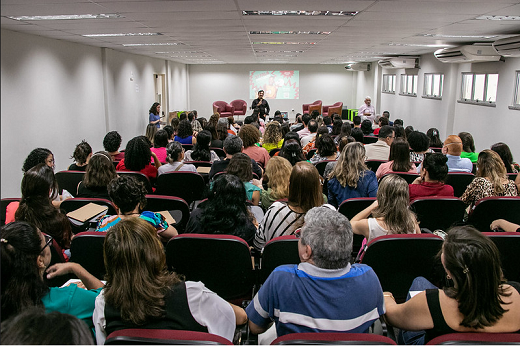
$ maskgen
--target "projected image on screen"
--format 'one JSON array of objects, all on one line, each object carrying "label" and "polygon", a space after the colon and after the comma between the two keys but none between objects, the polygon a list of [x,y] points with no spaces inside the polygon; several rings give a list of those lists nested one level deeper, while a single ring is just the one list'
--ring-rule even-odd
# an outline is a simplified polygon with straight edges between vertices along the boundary
[{"label": "projected image on screen", "polygon": [[299,71],[250,71],[249,81],[250,89],[250,99],[256,99],[258,90],[264,90],[264,99],[299,99]]}]

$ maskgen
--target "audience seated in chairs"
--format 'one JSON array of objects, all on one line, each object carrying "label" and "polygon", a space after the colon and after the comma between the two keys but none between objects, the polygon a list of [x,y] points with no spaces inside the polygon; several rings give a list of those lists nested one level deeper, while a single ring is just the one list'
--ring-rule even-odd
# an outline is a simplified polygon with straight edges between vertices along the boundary
[{"label": "audience seated in chairs", "polygon": [[409,144],[406,140],[402,139],[395,139],[392,143],[390,147],[389,161],[381,164],[376,171],[376,176],[378,180],[384,175],[391,172],[403,172],[416,173],[417,169],[414,163],[410,162]]},{"label": "audience seated in chairs", "polygon": [[[334,121],[335,126],[336,124],[336,120],[338,120],[341,122],[340,132],[338,133],[334,139],[337,146],[338,145],[339,147],[339,143],[342,138],[350,136],[352,132],[352,127],[350,123],[348,122],[342,122],[341,120],[337,119]],[[334,136],[335,131],[333,128],[332,136],[333,134]]]},{"label": "audience seated in chairs", "polygon": [[[232,135],[227,137],[224,141],[224,145],[223,149],[226,154],[226,158],[223,160],[213,162],[209,174],[209,179],[211,180],[215,174],[222,172],[226,170],[229,163],[234,154],[239,153],[243,151],[243,143],[241,138],[237,136]],[[251,159],[253,173],[257,175],[258,178],[261,178],[263,172],[261,167],[257,164],[255,160]]]},{"label": "audience seated in chairs", "polygon": [[230,174],[219,174],[215,179],[210,189],[208,199],[200,204],[197,208],[192,211],[186,229],[185,233],[218,234],[228,234],[243,238],[251,247],[257,227],[257,222],[253,215],[247,207],[246,192],[244,185],[237,176]]},{"label": "audience seated in chairs", "polygon": [[476,163],[478,159],[478,152],[475,152],[475,146],[474,141],[472,135],[468,132],[460,132],[458,135],[462,142],[462,147],[461,158],[466,158],[470,159],[472,163]]},{"label": "audience seated in chairs", "polygon": [[341,153],[337,163],[331,173],[328,182],[328,199],[330,204],[337,208],[343,201],[349,198],[360,197],[376,197],[378,186],[377,180],[374,172],[368,169],[365,163],[365,149],[361,143],[355,142],[347,144]]},{"label": "audience seated in chairs", "polygon": [[82,142],[77,145],[71,158],[74,159],[75,162],[68,167],[68,170],[85,171],[88,163],[92,155],[92,148],[87,142],[83,140]]},{"label": "audience seated in chairs", "polygon": [[327,126],[322,126],[318,127],[317,123],[314,119],[309,122],[309,127],[311,134],[300,139],[302,145],[302,149],[305,155],[309,154],[309,152],[316,148],[316,142],[319,137],[324,134],[329,134]]},{"label": "audience seated in chairs", "polygon": [[360,212],[351,219],[352,228],[354,233],[362,235],[367,239],[367,243],[379,236],[393,234],[421,233],[420,229],[415,216],[413,212],[408,209],[409,201],[408,184],[404,179],[396,175],[391,174],[382,180],[377,193],[377,200],[364,210]]},{"label": "audience seated in chairs", "polygon": [[300,142],[299,138],[296,138],[297,134],[293,132],[286,133],[286,135],[281,149],[278,154],[278,156],[282,157],[288,160],[293,167],[297,163],[302,161],[306,161]]},{"label": "audience seated in chairs", "polygon": [[[289,181],[289,193],[287,203],[278,202],[274,202],[267,211],[259,226],[258,230],[255,236],[254,246],[259,252],[263,248],[268,241],[279,236],[294,234],[296,230],[302,226],[305,214],[313,207],[321,206],[328,202],[325,196],[322,192],[322,188],[318,171],[313,165],[307,162],[298,162],[292,169]],[[326,205],[332,209],[332,206]]]},{"label": "audience seated in chairs", "polygon": [[514,162],[510,149],[507,144],[506,144],[502,142],[498,142],[498,143],[493,144],[490,149],[496,152],[501,158],[506,168],[507,173],[519,173],[520,169],[520,165],[518,163]]},{"label": "audience seated in chairs", "polygon": [[493,150],[486,149],[479,153],[477,164],[477,175],[469,185],[461,198],[472,210],[476,202],[481,198],[493,196],[518,196],[518,191],[514,182],[508,179],[505,166],[499,155]]},{"label": "audience seated in chairs", "polygon": [[109,199],[107,187],[109,183],[112,179],[116,178],[117,174],[109,153],[104,151],[100,151],[95,153],[90,160],[82,181],[78,184],[77,191],[77,197],[92,198],[100,198]]},{"label": "audience seated in chairs", "polygon": [[330,134],[326,133],[318,137],[316,141],[316,147],[317,149],[315,154],[311,157],[310,162],[314,164],[326,160],[337,160],[340,153],[339,153],[332,137]]},{"label": "audience seated in chairs", "polygon": [[435,128],[430,128],[426,133],[426,134],[430,141],[430,147],[437,148],[441,148],[443,147],[443,143],[440,139],[440,137],[439,130]]},{"label": "audience seated in chairs", "polygon": [[442,151],[448,158],[447,166],[448,165],[449,172],[462,172],[471,173],[473,169],[473,165],[471,161],[467,158],[462,158],[461,155],[463,147],[462,140],[458,136],[454,135],[449,135],[443,144]]},{"label": "audience seated in chairs", "polygon": [[120,134],[116,131],[111,131],[106,134],[103,140],[103,144],[104,150],[110,154],[113,161],[119,161],[124,159],[124,152],[120,152],[119,149],[121,145],[122,141]]},{"label": "audience seated in chairs", "polygon": [[165,129],[161,129],[156,132],[154,136],[153,147],[150,149],[152,153],[155,153],[158,159],[161,164],[166,162],[166,147],[168,143],[168,133]]},{"label": "audience seated in chairs", "polygon": [[465,226],[452,228],[445,238],[440,257],[449,282],[440,290],[424,278],[417,278],[412,284],[410,291],[422,291],[402,304],[396,304],[390,292],[385,292],[386,319],[390,325],[405,330],[400,337],[400,343],[413,344],[423,344],[440,335],[458,332],[474,332],[499,333],[520,331],[520,284],[512,282],[506,283],[503,277],[500,262],[500,255],[494,243],[488,238],[472,227]]},{"label": "audience seated in chairs", "polygon": [[145,136],[148,140],[150,144],[150,147],[153,147],[154,138],[156,133],[158,130],[158,128],[153,124],[148,124],[145,132]]},{"label": "audience seated in chairs", "polygon": [[260,131],[250,124],[243,125],[238,135],[242,140],[244,148],[243,153],[247,154],[250,158],[254,160],[263,167],[265,167],[270,157],[268,151],[262,147],[258,147],[256,144],[260,142]]},{"label": "audience seated in chairs", "polygon": [[243,182],[246,192],[247,201],[248,199],[253,205],[258,206],[259,204],[261,187],[256,186],[261,185],[260,180],[253,180],[253,174],[251,160],[247,154],[243,153],[236,153],[231,159],[227,168],[226,172],[236,176]]},{"label": "audience seated in chairs", "polygon": [[269,152],[274,149],[282,147],[284,141],[283,136],[281,130],[281,124],[277,121],[272,121],[266,125],[266,128],[262,140],[262,147]]},{"label": "audience seated in chairs", "polygon": [[211,133],[206,130],[197,133],[197,143],[194,145],[193,150],[189,150],[185,152],[184,157],[184,161],[201,161],[210,162],[219,161],[220,159],[216,153],[212,150],[210,150],[211,137]]},{"label": "audience seated in chairs", "polygon": [[197,172],[196,167],[192,164],[184,164],[183,162],[185,158],[185,150],[182,145],[178,142],[170,142],[167,147],[167,155],[166,159],[168,163],[159,167],[158,171],[158,175],[170,172],[179,171],[193,172]]},{"label": "audience seated in chairs", "polygon": [[[29,307],[36,306],[44,307],[47,312],[57,311],[74,315],[85,322],[89,327],[93,327],[92,320],[92,314],[96,297],[99,293],[98,289],[104,286],[101,282],[76,263],[58,263],[48,268],[51,258],[51,253],[49,247],[52,241],[52,237],[44,234],[32,224],[25,222],[17,221],[4,226],[0,229],[1,265],[2,280],[1,291],[2,321],[22,312]],[[73,272],[82,282],[87,289],[80,288],[75,284],[63,287],[46,287],[43,278],[45,274],[50,279]],[[42,329],[38,326],[37,330],[41,333]],[[2,342],[5,342],[2,334]]]},{"label": "audience seated in chairs", "polygon": [[177,234],[177,230],[166,222],[165,218],[161,214],[147,211],[143,211],[146,204],[146,196],[147,192],[144,184],[129,176],[122,175],[114,179],[109,183],[108,188],[109,195],[116,208],[117,215],[106,215],[99,220],[96,229],[97,232],[106,232],[115,225],[123,220],[133,218],[140,218],[145,220],[154,226],[156,234],[162,241],[166,242]]},{"label": "audience seated in chairs", "polygon": [[289,194],[289,183],[292,167],[290,163],[284,157],[274,156],[269,161],[265,169],[264,179],[267,179],[267,190],[262,189],[260,192],[260,205],[265,212],[276,200],[288,198]]},{"label": "audience seated in chairs", "polygon": [[[116,167],[116,171],[138,171],[142,173],[152,180],[157,177],[157,171],[161,164],[156,154],[151,151],[144,136],[137,136],[130,140],[127,144],[125,151],[125,157],[120,161]],[[152,156],[154,160],[154,165],[151,164],[151,160]]]},{"label": "audience seated in chairs", "polygon": [[425,153],[431,153],[434,151],[430,147],[430,142],[428,137],[425,133],[418,131],[412,131],[406,136],[410,149],[410,162],[423,162]]},{"label": "audience seated in chairs", "polygon": [[107,267],[107,284],[97,299],[93,319],[96,331],[97,344],[103,344],[109,333],[126,328],[163,329],[167,328],[208,332],[232,340],[236,325],[245,323],[247,318],[242,308],[231,305],[209,290],[200,282],[184,282],[174,273],[168,272],[164,250],[160,241],[154,236],[155,230],[150,224],[137,218],[122,220],[107,233],[104,249],[104,256]]},{"label": "audience seated in chairs", "polygon": [[413,181],[409,186],[410,202],[419,197],[438,196],[454,196],[454,191],[453,187],[444,183],[448,174],[448,168],[446,164],[447,160],[446,156],[440,153],[426,153],[424,159],[421,165],[420,176]]},{"label": "audience seated in chairs", "polygon": [[174,136],[174,140],[179,142],[182,144],[194,144],[196,143],[196,139],[195,135],[196,135],[193,131],[190,121],[186,119],[180,121],[177,133],[175,137]]}]

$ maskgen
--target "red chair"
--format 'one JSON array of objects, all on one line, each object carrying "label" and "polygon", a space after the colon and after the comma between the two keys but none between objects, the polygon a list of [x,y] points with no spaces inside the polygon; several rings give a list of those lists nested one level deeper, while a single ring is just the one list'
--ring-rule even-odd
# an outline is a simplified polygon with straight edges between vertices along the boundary
[{"label": "red chair", "polygon": [[509,281],[513,281],[520,282],[520,250],[520,233],[512,232],[482,232],[494,242],[500,252],[502,268],[504,273],[505,278]]},{"label": "red chair", "polygon": [[116,173],[120,176],[124,175],[128,175],[133,177],[138,181],[142,182],[144,185],[147,191],[147,193],[151,193],[153,192],[152,185],[149,178],[144,174],[142,172],[136,171],[116,171]]},{"label": "red chair", "polygon": [[233,343],[226,339],[220,336],[208,333],[192,331],[180,330],[148,329],[123,329],[114,332],[107,336],[105,343],[107,345],[157,345],[162,344],[181,345],[185,344],[196,345],[233,345]]},{"label": "red chair", "polygon": [[504,196],[500,197],[486,197],[481,199],[475,203],[475,207],[469,215],[467,223],[474,226],[476,228],[481,232],[486,232],[490,230],[490,224],[497,219],[504,219],[513,223],[520,224],[520,197]]},{"label": "red chair", "polygon": [[202,197],[206,184],[202,175],[192,172],[180,172],[170,172],[159,175],[157,179],[155,195],[165,195],[178,197],[184,199],[190,206],[194,201],[202,199]]},{"label": "red chair", "polygon": [[103,246],[106,235],[106,232],[96,232],[90,231],[88,232],[81,232],[74,236],[71,243],[71,255],[70,262],[80,263],[90,274],[103,281],[106,272],[103,254]]},{"label": "red chair", "polygon": [[230,105],[234,107],[234,114],[232,114],[238,116],[242,115],[245,115],[247,111],[247,105],[246,101],[238,99],[230,102]]},{"label": "red chair", "polygon": [[452,333],[439,336],[429,341],[426,345],[496,345],[518,345],[520,342],[520,334],[516,333]]},{"label": "red chair", "polygon": [[365,333],[295,333],[283,335],[277,338],[270,345],[329,345],[333,344],[342,345],[397,345],[392,339],[381,335]]},{"label": "red chair", "polygon": [[6,225],[5,224],[6,218],[6,209],[9,204],[13,202],[18,202],[22,199],[20,198],[2,198],[0,202],[0,226]]},{"label": "red chair", "polygon": [[323,111],[322,115],[325,117],[326,116],[331,116],[336,113],[337,114],[341,115],[342,113],[343,103],[341,102],[337,102],[332,105],[327,106],[323,106]]},{"label": "red chair", "polygon": [[298,251],[298,238],[293,235],[285,235],[287,236],[282,236],[271,239],[265,246],[263,250],[260,265],[260,273],[258,283],[262,284],[276,267],[286,264],[300,264],[300,259]]},{"label": "red chair", "polygon": [[[318,109],[320,112],[321,115],[322,100],[318,100],[313,103],[309,104],[302,104],[303,112],[302,114],[308,113],[310,114],[313,109]],[[310,106],[314,106],[314,108],[310,110]],[[317,107],[319,108],[316,108]]]},{"label": "red chair", "polygon": [[229,104],[224,101],[215,101],[213,104],[213,113],[219,113],[221,117],[223,117],[234,116],[235,107]]},{"label": "red chair", "polygon": [[379,180],[380,183],[386,176],[387,176],[391,174],[397,175],[401,177],[406,180],[407,183],[410,184],[417,178],[421,175],[418,174],[405,172],[389,172],[381,177]]},{"label": "red chair", "polygon": [[475,176],[471,173],[459,172],[452,172],[448,173],[445,184],[452,186],[454,190],[454,197],[461,197],[465,191],[467,187],[473,180]]}]

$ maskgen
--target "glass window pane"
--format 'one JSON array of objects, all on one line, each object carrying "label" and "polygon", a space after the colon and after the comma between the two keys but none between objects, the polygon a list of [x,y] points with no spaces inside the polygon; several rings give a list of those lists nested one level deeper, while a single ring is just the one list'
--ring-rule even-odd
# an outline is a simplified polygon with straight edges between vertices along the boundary
[{"label": "glass window pane", "polygon": [[413,93],[413,77],[412,75],[408,75],[407,78],[407,87],[406,92],[409,94]]},{"label": "glass window pane", "polygon": [[433,75],[432,88],[432,95],[435,96],[441,96],[441,76],[443,76],[439,74],[435,74]]},{"label": "glass window pane", "polygon": [[496,98],[498,82],[498,74],[488,74],[487,77],[486,102],[496,102]]},{"label": "glass window pane", "polygon": [[394,92],[395,92],[396,76],[394,75],[392,75],[391,87],[391,91]]},{"label": "glass window pane", "polygon": [[423,94],[426,96],[431,96],[432,94],[432,74],[425,74],[424,77],[424,90]]},{"label": "glass window pane", "polygon": [[484,91],[486,76],[485,74],[475,74],[475,82],[473,98],[471,98],[475,101],[484,101]]},{"label": "glass window pane", "polygon": [[472,98],[472,94],[471,96],[472,91],[473,79],[473,74],[463,74],[462,83],[463,86],[462,91],[462,99],[471,100]]},{"label": "glass window pane", "polygon": [[413,84],[412,93],[415,95],[417,95],[417,93],[418,85],[417,87],[418,81],[418,77],[419,76],[415,75],[413,77]]},{"label": "glass window pane", "polygon": [[516,74],[516,88],[514,94],[514,103],[515,105],[519,105],[520,103],[520,71],[517,71]]},{"label": "glass window pane", "polygon": [[401,75],[401,93],[406,93],[406,86],[407,80],[406,75]]}]

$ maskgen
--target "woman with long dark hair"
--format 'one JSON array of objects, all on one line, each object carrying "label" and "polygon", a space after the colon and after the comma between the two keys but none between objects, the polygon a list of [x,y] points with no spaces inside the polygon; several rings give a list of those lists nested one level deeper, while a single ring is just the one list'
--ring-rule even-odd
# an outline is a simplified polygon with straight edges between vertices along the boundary
[{"label": "woman with long dark hair", "polygon": [[384,175],[390,172],[403,172],[416,173],[417,169],[414,163],[410,162],[410,158],[409,145],[407,141],[401,138],[397,139],[394,139],[390,147],[389,161],[381,164],[378,168],[376,172],[376,177],[379,179]]},{"label": "woman with long dark hair", "polygon": [[177,134],[174,138],[174,140],[179,142],[182,144],[196,144],[196,138],[190,122],[186,119],[180,121],[178,129]]},{"label": "woman with long dark hair", "polygon": [[430,141],[430,147],[438,148],[442,148],[443,147],[443,143],[440,139],[439,130],[435,128],[430,128],[426,133],[426,134]]},{"label": "woman with long dark hair", "polygon": [[219,161],[220,159],[216,153],[212,150],[210,150],[211,138],[211,133],[207,130],[203,130],[196,135],[197,141],[192,150],[185,151],[184,161],[203,161],[210,162]]},{"label": "woman with long dark hair", "polygon": [[493,144],[490,149],[494,151],[499,155],[503,162],[506,168],[507,173],[518,173],[520,169],[520,165],[514,162],[512,154],[508,145],[502,142],[498,142],[498,143]]},{"label": "woman with long dark hair", "polygon": [[300,140],[299,135],[295,132],[290,132],[285,135],[284,142],[278,156],[283,157],[288,160],[291,164],[293,166],[298,162],[306,160],[302,149]]},{"label": "woman with long dark hair", "polygon": [[161,113],[160,109],[161,107],[160,103],[156,102],[154,103],[153,103],[149,111],[149,124],[150,124],[154,125],[158,130],[160,127],[160,123]]},{"label": "woman with long dark hair", "polygon": [[478,160],[478,155],[479,153],[475,151],[475,146],[473,136],[468,132],[461,132],[457,135],[461,138],[463,148],[460,157],[462,158],[466,158],[470,159],[472,163],[476,163]]}]

